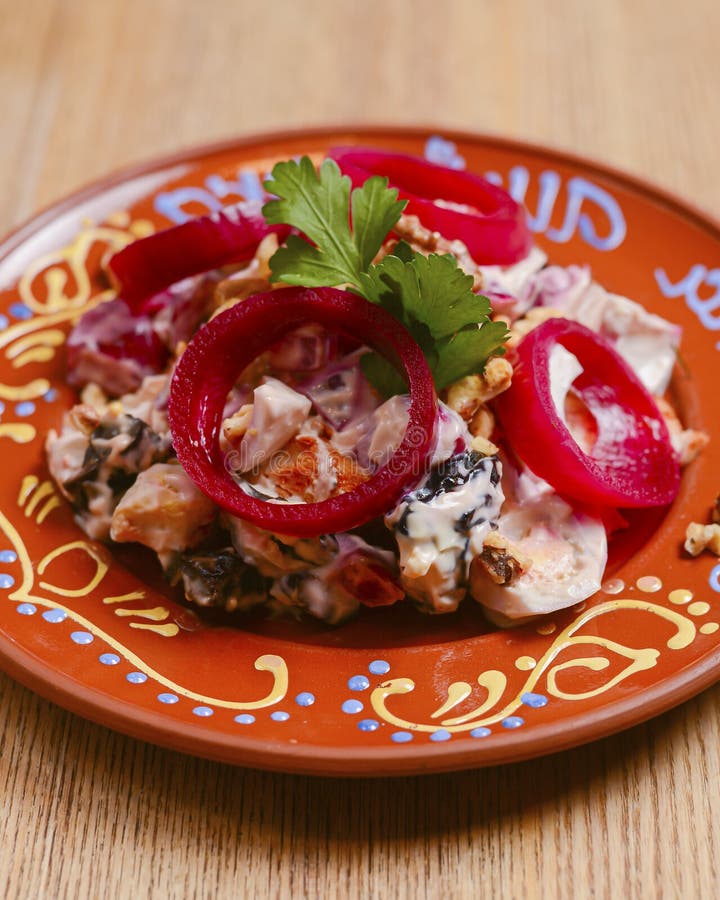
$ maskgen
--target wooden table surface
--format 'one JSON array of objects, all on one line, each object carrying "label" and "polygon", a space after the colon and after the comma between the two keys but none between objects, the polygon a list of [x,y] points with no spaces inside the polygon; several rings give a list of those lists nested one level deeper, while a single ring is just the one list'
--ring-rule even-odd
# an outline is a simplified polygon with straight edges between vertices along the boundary
[{"label": "wooden table surface", "polygon": [[[305,0],[184,2],[180,0],[0,0],[0,232],[56,198],[118,166],[198,143],[274,128],[344,122],[425,123],[519,137],[590,155],[658,182],[719,214],[720,5],[714,0],[503,1],[499,0]],[[720,686],[649,723],[586,747],[532,762],[450,775],[364,782],[270,775],[193,759],[123,737],[64,712],[0,675],[0,707],[4,721],[0,742],[0,896],[5,898],[224,897],[712,897],[719,893],[720,807],[718,752]]]}]

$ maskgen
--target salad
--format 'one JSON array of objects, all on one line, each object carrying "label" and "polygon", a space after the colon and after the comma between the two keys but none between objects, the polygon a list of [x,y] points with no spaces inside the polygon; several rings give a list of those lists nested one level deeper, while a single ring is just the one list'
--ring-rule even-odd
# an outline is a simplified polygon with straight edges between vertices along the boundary
[{"label": "salad", "polygon": [[370,148],[337,147],[317,167],[309,157],[277,163],[266,185],[267,203],[244,202],[135,241],[109,260],[118,294],[83,315],[68,338],[68,379],[81,396],[46,442],[49,470],[89,538],[114,543],[138,542],[154,552],[169,583],[180,586],[188,603],[239,613],[262,608],[273,614],[309,615],[332,625],[343,622],[365,607],[413,603],[421,613],[453,613],[461,603],[479,603],[491,622],[505,627],[576,604],[600,590],[611,540],[628,525],[622,511],[666,506],[677,494],[681,470],[708,442],[705,434],[684,427],[666,394],[681,338],[679,328],[596,283],[586,266],[555,266],[532,241],[523,210],[504,190],[473,174]]}]

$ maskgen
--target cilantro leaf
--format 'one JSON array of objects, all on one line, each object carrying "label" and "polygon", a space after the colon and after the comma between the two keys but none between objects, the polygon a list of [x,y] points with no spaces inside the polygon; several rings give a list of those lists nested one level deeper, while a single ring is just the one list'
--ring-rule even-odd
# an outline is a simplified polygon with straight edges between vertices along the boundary
[{"label": "cilantro leaf", "polygon": [[[406,202],[397,200],[397,190],[387,188],[388,180],[375,175],[350,194],[351,183],[332,159],[324,160],[318,172],[307,155],[299,161],[279,162],[273,169],[272,179],[264,185],[278,197],[268,202],[262,211],[269,224],[288,224],[299,229],[315,246],[297,237],[292,238],[273,255],[270,263],[273,280],[304,286],[329,286],[346,283],[357,285],[361,274],[369,265],[404,208]],[[350,226],[350,211],[352,211],[352,232]]]},{"label": "cilantro leaf", "polygon": [[451,338],[440,341],[436,346],[438,360],[433,367],[433,374],[437,389],[441,390],[460,378],[481,371],[490,356],[505,353],[502,345],[508,336],[507,326],[501,322],[485,322],[482,326],[463,330]]},{"label": "cilantro leaf", "polygon": [[[371,302],[382,306],[404,324],[422,349],[439,391],[465,375],[482,371],[489,357],[504,352],[503,344],[508,335],[505,324],[491,322],[489,299],[473,292],[473,277],[464,272],[452,255],[422,255],[401,240],[376,266],[371,263],[406,206],[385,178],[373,176],[351,193],[351,183],[333,160],[325,160],[317,171],[308,156],[298,161],[280,162],[273,168],[272,179],[264,186],[277,197],[262,208],[269,224],[289,224],[303,233],[307,240],[294,235],[269,260],[273,280],[308,287],[347,285]],[[368,353],[362,357],[362,369],[375,387],[387,396],[407,390],[403,377],[380,354]]]},{"label": "cilantro leaf", "polygon": [[373,176],[366,181],[362,187],[354,189],[351,196],[351,204],[353,236],[360,258],[360,271],[366,270],[372,262],[390,231],[399,219],[408,201],[398,199],[398,190],[388,188],[388,179],[380,176]]},{"label": "cilantro leaf", "polygon": [[413,321],[424,322],[433,338],[449,337],[471,323],[477,323],[488,317],[491,307],[487,298],[473,293],[473,278],[462,270],[452,256],[432,254],[426,257],[421,254],[415,254],[405,262],[393,253],[361,275],[360,285],[363,295],[372,302],[388,307],[393,295],[399,299],[403,313],[400,317],[410,328]]}]

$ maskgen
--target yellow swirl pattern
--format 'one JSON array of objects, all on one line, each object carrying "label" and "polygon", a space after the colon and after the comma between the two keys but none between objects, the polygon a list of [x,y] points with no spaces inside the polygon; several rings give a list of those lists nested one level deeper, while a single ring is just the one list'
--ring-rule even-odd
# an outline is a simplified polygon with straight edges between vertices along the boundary
[{"label": "yellow swirl pattern", "polygon": [[[280,656],[273,654],[263,654],[254,661],[254,668],[258,671],[269,673],[272,677],[272,686],[266,695],[256,700],[243,701],[218,698],[195,692],[166,677],[152,667],[118,640],[69,607],[34,592],[34,573],[28,552],[18,532],[6,516],[0,511],[0,529],[11,543],[18,556],[22,574],[21,584],[9,595],[12,602],[31,602],[47,609],[60,610],[81,627],[107,644],[137,669],[178,695],[211,706],[232,710],[253,710],[269,707],[281,701],[287,695],[289,675],[286,663]],[[96,548],[86,541],[74,541],[57,548],[47,554],[38,565],[38,571],[41,575],[52,562],[69,552],[81,549],[96,562],[96,571],[92,578],[83,588],[74,589],[41,582],[39,587],[67,597],[86,596],[100,585],[109,568]],[[124,600],[129,599],[131,595],[119,598],[107,598]],[[24,486],[26,492],[31,482]]]},{"label": "yellow swirl pattern", "polygon": [[[70,309],[78,309],[85,305],[95,291],[87,262],[93,250],[99,243],[103,248],[101,264],[106,264],[110,256],[129,244],[139,236],[151,233],[154,227],[148,222],[140,220],[131,224],[128,230],[107,226],[89,227],[82,230],[70,244],[58,251],[47,254],[37,259],[22,276],[18,284],[18,292],[22,301],[36,313],[49,314]],[[45,290],[45,299],[37,297],[34,286],[37,279],[41,280]]]},{"label": "yellow swirl pattern", "polygon": [[[656,666],[661,651],[654,648],[632,648],[600,636],[576,634],[591,620],[622,610],[636,610],[660,617],[675,627],[667,643],[668,649],[677,650],[690,646],[696,635],[695,622],[677,611],[652,603],[630,599],[617,599],[600,604],[587,610],[559,634],[542,657],[534,666],[520,690],[498,710],[507,690],[507,676],[498,670],[489,670],[480,674],[476,682],[487,692],[484,702],[465,715],[441,719],[439,723],[414,722],[397,715],[388,708],[388,698],[409,693],[417,687],[412,679],[405,677],[394,678],[380,684],[371,694],[371,703],[377,715],[385,721],[402,729],[421,732],[435,732],[440,727],[450,732],[457,733],[500,722],[512,715],[523,705],[522,696],[534,690],[542,676],[546,675],[547,693],[564,700],[580,700],[594,697],[606,692],[636,673]],[[555,662],[566,648],[583,645],[599,647],[630,661],[620,672],[595,689],[583,692],[570,693],[558,688],[557,679],[559,674],[574,667],[582,667],[595,671],[602,671],[610,667],[610,660],[604,656],[581,657]],[[455,681],[448,689],[448,699],[429,718],[438,719],[470,696],[469,684]]]}]

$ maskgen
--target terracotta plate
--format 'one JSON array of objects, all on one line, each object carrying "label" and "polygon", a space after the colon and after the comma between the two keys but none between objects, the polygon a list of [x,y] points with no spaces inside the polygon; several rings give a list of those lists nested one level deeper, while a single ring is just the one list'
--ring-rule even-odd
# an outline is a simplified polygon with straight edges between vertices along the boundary
[{"label": "terracotta plate", "polygon": [[[324,774],[418,773],[500,763],[566,748],[630,726],[688,698],[720,677],[720,566],[712,556],[689,560],[680,549],[688,520],[707,521],[720,469],[720,423],[716,412],[720,283],[720,228],[684,204],[630,177],[561,153],[496,139],[382,128],[317,131],[261,137],[187,153],[111,177],[48,209],[0,246],[0,441],[3,475],[0,491],[0,663],[12,676],[72,711],[139,738],[223,761],[264,768]],[[664,515],[638,516],[616,546],[604,590],[584,604],[528,628],[491,632],[470,601],[458,616],[424,617],[408,606],[366,611],[358,620],[333,630],[315,624],[202,621],[166,589],[152,560],[126,547],[121,557],[88,540],[73,522],[70,510],[49,479],[42,454],[44,437],[74,400],[64,381],[64,339],[71,322],[103,297],[102,259],[135,237],[259,191],[259,177],[278,159],[352,141],[408,151],[491,175],[527,204],[537,241],[559,264],[588,264],[599,282],[683,326],[685,337],[672,388],[687,424],[709,431],[712,444],[685,472],[679,498]]]}]

